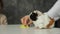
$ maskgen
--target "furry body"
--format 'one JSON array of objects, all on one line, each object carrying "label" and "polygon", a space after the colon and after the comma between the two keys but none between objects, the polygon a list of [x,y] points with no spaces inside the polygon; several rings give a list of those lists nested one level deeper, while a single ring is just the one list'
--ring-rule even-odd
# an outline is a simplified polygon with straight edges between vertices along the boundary
[{"label": "furry body", "polygon": [[4,24],[5,26],[7,23],[7,19],[5,15],[1,14],[0,15],[0,25]]},{"label": "furry body", "polygon": [[[45,28],[53,28],[54,26],[54,20],[47,15],[46,13],[42,13],[42,12],[36,10],[35,12],[34,10],[34,12],[30,14],[30,19],[34,22],[32,23],[36,26],[34,27]],[[40,14],[39,15],[39,13],[40,13]]]}]

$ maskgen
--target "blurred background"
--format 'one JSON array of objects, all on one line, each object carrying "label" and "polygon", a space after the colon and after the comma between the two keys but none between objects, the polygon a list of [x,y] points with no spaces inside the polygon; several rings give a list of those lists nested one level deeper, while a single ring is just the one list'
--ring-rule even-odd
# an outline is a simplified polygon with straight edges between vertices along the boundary
[{"label": "blurred background", "polygon": [[[47,12],[54,4],[57,0],[0,0],[1,4],[1,6],[0,6],[2,11],[4,15],[6,15],[8,23],[9,24],[21,24],[20,20],[23,16],[27,15],[34,10],[39,10],[43,12]],[[58,22],[56,23],[55,23],[55,27],[60,27],[60,25],[59,20],[55,22]]]}]

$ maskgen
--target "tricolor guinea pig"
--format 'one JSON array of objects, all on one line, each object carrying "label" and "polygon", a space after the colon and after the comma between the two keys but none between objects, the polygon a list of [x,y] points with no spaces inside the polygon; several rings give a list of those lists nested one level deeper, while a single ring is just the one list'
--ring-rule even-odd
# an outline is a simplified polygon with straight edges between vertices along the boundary
[{"label": "tricolor guinea pig", "polygon": [[54,27],[54,23],[55,23],[54,19],[50,18],[46,13],[43,13],[37,10],[36,10],[30,14],[30,18],[35,26],[35,27],[42,28],[53,28]]}]

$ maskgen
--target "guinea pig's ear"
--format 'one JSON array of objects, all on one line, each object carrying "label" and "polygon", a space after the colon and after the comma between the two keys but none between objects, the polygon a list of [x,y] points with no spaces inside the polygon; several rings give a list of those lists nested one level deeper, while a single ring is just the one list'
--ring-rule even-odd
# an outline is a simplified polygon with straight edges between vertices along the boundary
[{"label": "guinea pig's ear", "polygon": [[43,14],[41,11],[37,10],[36,10],[33,12],[38,14],[38,16],[39,16]]}]

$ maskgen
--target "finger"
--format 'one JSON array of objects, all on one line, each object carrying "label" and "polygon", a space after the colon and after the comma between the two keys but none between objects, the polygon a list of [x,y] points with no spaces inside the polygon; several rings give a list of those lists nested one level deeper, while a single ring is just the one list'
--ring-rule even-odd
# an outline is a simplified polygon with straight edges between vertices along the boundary
[{"label": "finger", "polygon": [[24,20],[24,23],[27,24],[28,19],[27,16]]},{"label": "finger", "polygon": [[23,18],[21,18],[21,23],[23,23]]},{"label": "finger", "polygon": [[29,18],[29,23],[27,24],[32,24],[32,20],[30,19]]},{"label": "finger", "polygon": [[27,18],[25,17],[24,16],[21,20],[22,24],[26,25],[26,22]]}]

